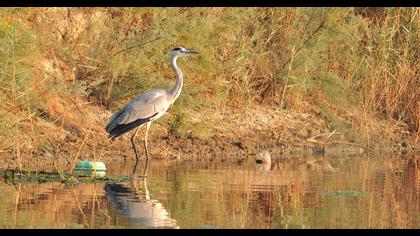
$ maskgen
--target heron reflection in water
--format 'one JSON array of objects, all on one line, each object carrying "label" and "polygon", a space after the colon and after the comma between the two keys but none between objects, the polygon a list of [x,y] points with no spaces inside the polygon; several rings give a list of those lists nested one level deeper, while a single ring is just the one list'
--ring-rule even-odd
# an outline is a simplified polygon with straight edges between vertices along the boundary
[{"label": "heron reflection in water", "polygon": [[147,186],[147,178],[137,180],[133,180],[130,184],[114,183],[106,184],[104,188],[105,188],[107,198],[115,207],[121,211],[123,215],[129,219],[133,226],[137,226],[149,228],[171,228],[178,229],[179,227],[174,219],[171,218],[168,212],[158,200],[150,199],[150,195]]}]

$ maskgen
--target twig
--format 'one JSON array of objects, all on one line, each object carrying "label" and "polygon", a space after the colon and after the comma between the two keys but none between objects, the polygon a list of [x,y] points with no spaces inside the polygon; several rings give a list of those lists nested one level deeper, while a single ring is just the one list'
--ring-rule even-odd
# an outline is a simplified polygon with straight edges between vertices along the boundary
[{"label": "twig", "polygon": [[77,66],[82,67],[89,69],[94,69],[95,70],[99,68],[97,66],[93,66],[81,64],[77,64]]},{"label": "twig", "polygon": [[42,96],[48,92],[50,91],[48,90],[45,91],[41,93],[37,96],[31,99],[24,103],[18,105],[10,109],[4,113],[0,115],[0,119],[1,118],[10,112],[14,110],[31,102]]},{"label": "twig", "polygon": [[[55,163],[56,159],[58,159],[59,155],[57,154],[60,152],[57,152],[59,143],[57,141],[57,145],[55,147],[55,153],[56,155],[54,156],[53,165],[60,177],[62,181],[65,180],[64,174],[60,172]],[[63,112],[63,116],[61,124],[58,135],[58,139],[60,139],[61,133],[64,126],[64,124],[65,120],[68,110],[66,107],[64,114]]]},{"label": "twig", "polygon": [[89,135],[91,130],[89,130],[89,131],[85,136],[79,148],[75,158],[72,165],[70,172],[71,173],[73,172],[76,162],[77,161],[81,150],[86,140]]},{"label": "twig", "polygon": [[[105,59],[101,61],[99,61],[99,63],[96,67],[94,66],[85,65],[79,64],[77,65],[79,66],[94,70],[96,70],[100,69],[100,65],[101,66],[109,60],[110,58],[115,56],[121,53],[136,47],[142,46],[155,41],[162,39],[162,37],[160,36],[152,40],[142,43],[126,48],[119,51],[118,51],[110,56],[109,56]],[[88,58],[88,59],[98,61],[98,60],[92,58]]]},{"label": "twig", "polygon": [[333,131],[329,134],[325,140],[325,141],[329,139],[332,135],[336,133],[336,130]]},{"label": "twig", "polygon": [[307,141],[314,143],[321,143],[315,139],[315,138],[327,135],[329,136],[325,139],[327,140],[334,134],[338,134],[340,133],[335,131],[337,130],[334,130],[334,131],[326,133],[319,134],[314,136],[307,139]]},{"label": "twig", "polygon": [[323,21],[317,29],[308,37],[305,41],[295,52],[282,66],[281,69],[283,69],[292,59],[293,55],[294,55],[301,50],[310,39],[324,26],[325,21]]},{"label": "twig", "polygon": [[101,159],[102,156],[107,153],[111,151],[107,150],[109,148],[115,144],[117,142],[113,141],[112,143],[103,149],[99,155],[99,159]]},{"label": "twig", "polygon": [[156,38],[147,42],[138,44],[127,48],[121,50],[113,54],[112,57],[117,55],[123,52],[139,46],[142,46],[147,44],[161,39],[162,37],[161,38],[160,36]]}]

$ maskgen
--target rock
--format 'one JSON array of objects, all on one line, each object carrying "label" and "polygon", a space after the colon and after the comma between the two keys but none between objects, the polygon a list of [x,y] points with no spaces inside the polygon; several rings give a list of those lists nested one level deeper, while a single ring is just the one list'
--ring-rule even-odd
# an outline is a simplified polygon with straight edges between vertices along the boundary
[{"label": "rock", "polygon": [[245,149],[245,148],[241,141],[236,141],[232,142],[232,144],[233,145],[243,150]]},{"label": "rock", "polygon": [[325,154],[325,148],[318,145],[317,145],[313,147],[313,155],[320,155]]}]

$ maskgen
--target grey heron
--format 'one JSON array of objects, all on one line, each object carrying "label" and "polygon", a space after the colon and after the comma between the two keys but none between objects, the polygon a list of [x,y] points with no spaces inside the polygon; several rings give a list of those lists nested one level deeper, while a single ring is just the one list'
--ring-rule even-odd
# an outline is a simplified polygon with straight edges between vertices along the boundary
[{"label": "grey heron", "polygon": [[165,114],[171,104],[173,104],[180,94],[183,86],[183,76],[182,72],[176,63],[178,58],[195,54],[198,54],[198,52],[180,47],[175,47],[170,54],[170,63],[176,74],[176,82],[174,87],[168,90],[164,89],[155,89],[139,95],[135,97],[119,111],[113,114],[105,128],[112,140],[134,129],[136,129],[131,137],[131,143],[136,157],[136,161],[140,160],[138,154],[134,141],[136,135],[142,125],[146,124],[146,128],[144,140],[144,144],[147,160],[149,160],[149,155],[147,147],[147,136],[152,122]]}]

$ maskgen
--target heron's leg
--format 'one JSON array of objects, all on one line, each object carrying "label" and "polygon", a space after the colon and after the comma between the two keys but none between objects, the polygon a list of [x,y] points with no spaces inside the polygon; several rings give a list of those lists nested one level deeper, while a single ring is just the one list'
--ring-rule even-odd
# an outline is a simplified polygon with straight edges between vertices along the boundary
[{"label": "heron's leg", "polygon": [[143,176],[147,176],[147,172],[149,160],[149,158],[146,158],[146,161],[145,166],[143,172]]},{"label": "heron's leg", "polygon": [[147,147],[148,146],[147,143],[148,132],[151,125],[151,122],[147,122],[146,127],[146,129],[144,141],[144,145],[147,158],[148,159],[149,159],[149,155]]},{"label": "heron's leg", "polygon": [[145,198],[146,200],[150,200],[150,196],[149,191],[147,185],[147,179],[144,179],[143,182],[144,186],[143,184],[145,194]]},{"label": "heron's leg", "polygon": [[149,160],[149,155],[147,147],[147,141],[148,131],[151,125],[151,122],[148,122],[146,125],[146,129],[144,141],[144,145],[147,159],[146,157],[146,161],[145,166],[143,173],[144,176],[147,176],[147,171]]},{"label": "heron's leg", "polygon": [[142,126],[138,126],[140,127],[137,127],[135,131],[130,140],[131,140],[131,143],[135,153],[136,159],[137,162],[139,159],[138,153],[135,145],[134,140],[136,135],[139,130],[139,128]]}]

